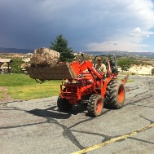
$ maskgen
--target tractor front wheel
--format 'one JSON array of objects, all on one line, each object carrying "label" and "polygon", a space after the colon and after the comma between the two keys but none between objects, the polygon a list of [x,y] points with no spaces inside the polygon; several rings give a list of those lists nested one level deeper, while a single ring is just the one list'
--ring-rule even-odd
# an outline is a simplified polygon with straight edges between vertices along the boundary
[{"label": "tractor front wheel", "polygon": [[72,110],[73,105],[69,103],[69,101],[67,99],[63,98],[62,99],[59,95],[57,102],[58,109],[63,112],[67,112]]},{"label": "tractor front wheel", "polygon": [[101,96],[101,95],[96,94],[92,94],[89,99],[89,102],[87,106],[88,114],[95,117],[101,115],[103,107],[104,103],[103,105],[103,100]]}]

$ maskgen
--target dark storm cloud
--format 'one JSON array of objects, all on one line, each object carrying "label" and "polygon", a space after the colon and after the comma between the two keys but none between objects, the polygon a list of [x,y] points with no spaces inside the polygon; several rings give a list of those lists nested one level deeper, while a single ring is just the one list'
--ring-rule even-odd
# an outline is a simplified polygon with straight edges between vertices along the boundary
[{"label": "dark storm cloud", "polygon": [[[141,15],[133,8],[138,4],[143,6],[146,4],[149,6],[144,10],[151,11],[151,4],[150,0],[140,0],[140,4],[138,0],[130,0],[131,2],[124,1],[120,0],[110,0],[112,1],[104,0],[86,0],[33,0],[0,0],[0,46],[7,47],[29,48],[32,49],[44,46],[49,47],[51,42],[55,39],[57,35],[61,34],[69,41],[69,46],[76,50],[85,50],[91,47],[95,48],[93,43],[99,43],[112,40],[118,38],[123,38],[122,39],[135,29],[137,27],[147,31],[150,27],[154,26],[153,22],[149,22],[154,18],[150,16],[153,12],[149,12],[146,14],[150,17],[141,19]],[[142,10],[145,9],[141,7]]]}]

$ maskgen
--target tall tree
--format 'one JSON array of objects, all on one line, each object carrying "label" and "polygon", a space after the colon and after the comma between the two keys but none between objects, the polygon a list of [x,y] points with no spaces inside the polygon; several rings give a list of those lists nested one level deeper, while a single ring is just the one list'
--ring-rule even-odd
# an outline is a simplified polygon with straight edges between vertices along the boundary
[{"label": "tall tree", "polygon": [[57,36],[55,40],[53,41],[55,42],[51,42],[50,50],[51,49],[55,50],[60,53],[60,60],[64,62],[67,61],[72,61],[74,58],[75,57],[71,48],[68,47],[68,42],[65,38],[64,39],[62,35],[58,35],[60,36]]},{"label": "tall tree", "polygon": [[119,67],[120,66],[122,71],[129,71],[127,70],[131,67],[132,61],[130,58],[123,57],[119,59],[118,59],[117,63]]}]

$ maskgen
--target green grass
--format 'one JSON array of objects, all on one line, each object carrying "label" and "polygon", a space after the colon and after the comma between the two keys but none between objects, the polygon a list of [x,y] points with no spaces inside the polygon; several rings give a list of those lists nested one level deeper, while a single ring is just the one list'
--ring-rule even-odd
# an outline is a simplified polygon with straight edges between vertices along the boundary
[{"label": "green grass", "polygon": [[[34,79],[31,79],[28,75],[22,74],[0,74],[0,86],[2,86],[7,87],[8,91],[8,95],[10,95],[12,99],[17,99],[26,100],[38,98],[42,98],[46,97],[55,96],[59,95],[59,91],[61,82],[61,80],[57,80],[47,81],[42,84],[37,83]],[[3,97],[1,93],[0,96],[1,99]]]},{"label": "green grass", "polygon": [[0,99],[4,98],[3,93],[4,92],[0,91]]},{"label": "green grass", "polygon": [[[60,91],[60,88],[61,80],[55,80],[47,81],[42,84],[37,83],[34,79],[31,79],[28,75],[22,74],[0,74],[0,86],[5,87],[8,89],[8,95],[11,96],[12,99],[29,100],[29,99],[42,98],[54,96],[58,96]],[[2,91],[0,91],[0,98],[1,100],[4,96]],[[129,78],[127,82],[134,82],[131,80]],[[122,79],[117,79],[119,80],[123,79],[121,78]]]}]

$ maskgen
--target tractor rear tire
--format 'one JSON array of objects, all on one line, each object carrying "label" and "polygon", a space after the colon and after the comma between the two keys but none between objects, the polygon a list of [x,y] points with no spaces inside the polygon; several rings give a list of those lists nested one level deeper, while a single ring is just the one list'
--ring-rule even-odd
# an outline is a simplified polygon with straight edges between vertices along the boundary
[{"label": "tractor rear tire", "polygon": [[72,110],[73,105],[69,103],[69,101],[67,99],[63,98],[62,99],[59,95],[57,102],[58,109],[63,112],[67,112]]},{"label": "tractor rear tire", "polygon": [[95,117],[101,115],[102,111],[104,105],[103,100],[101,96],[101,95],[96,94],[92,94],[89,99],[89,103],[87,105],[88,114],[91,116]]},{"label": "tractor rear tire", "polygon": [[113,109],[118,109],[122,107],[123,107],[125,98],[125,88],[123,84],[118,82],[117,80],[112,80],[107,87],[105,99],[104,103],[105,107]]}]

